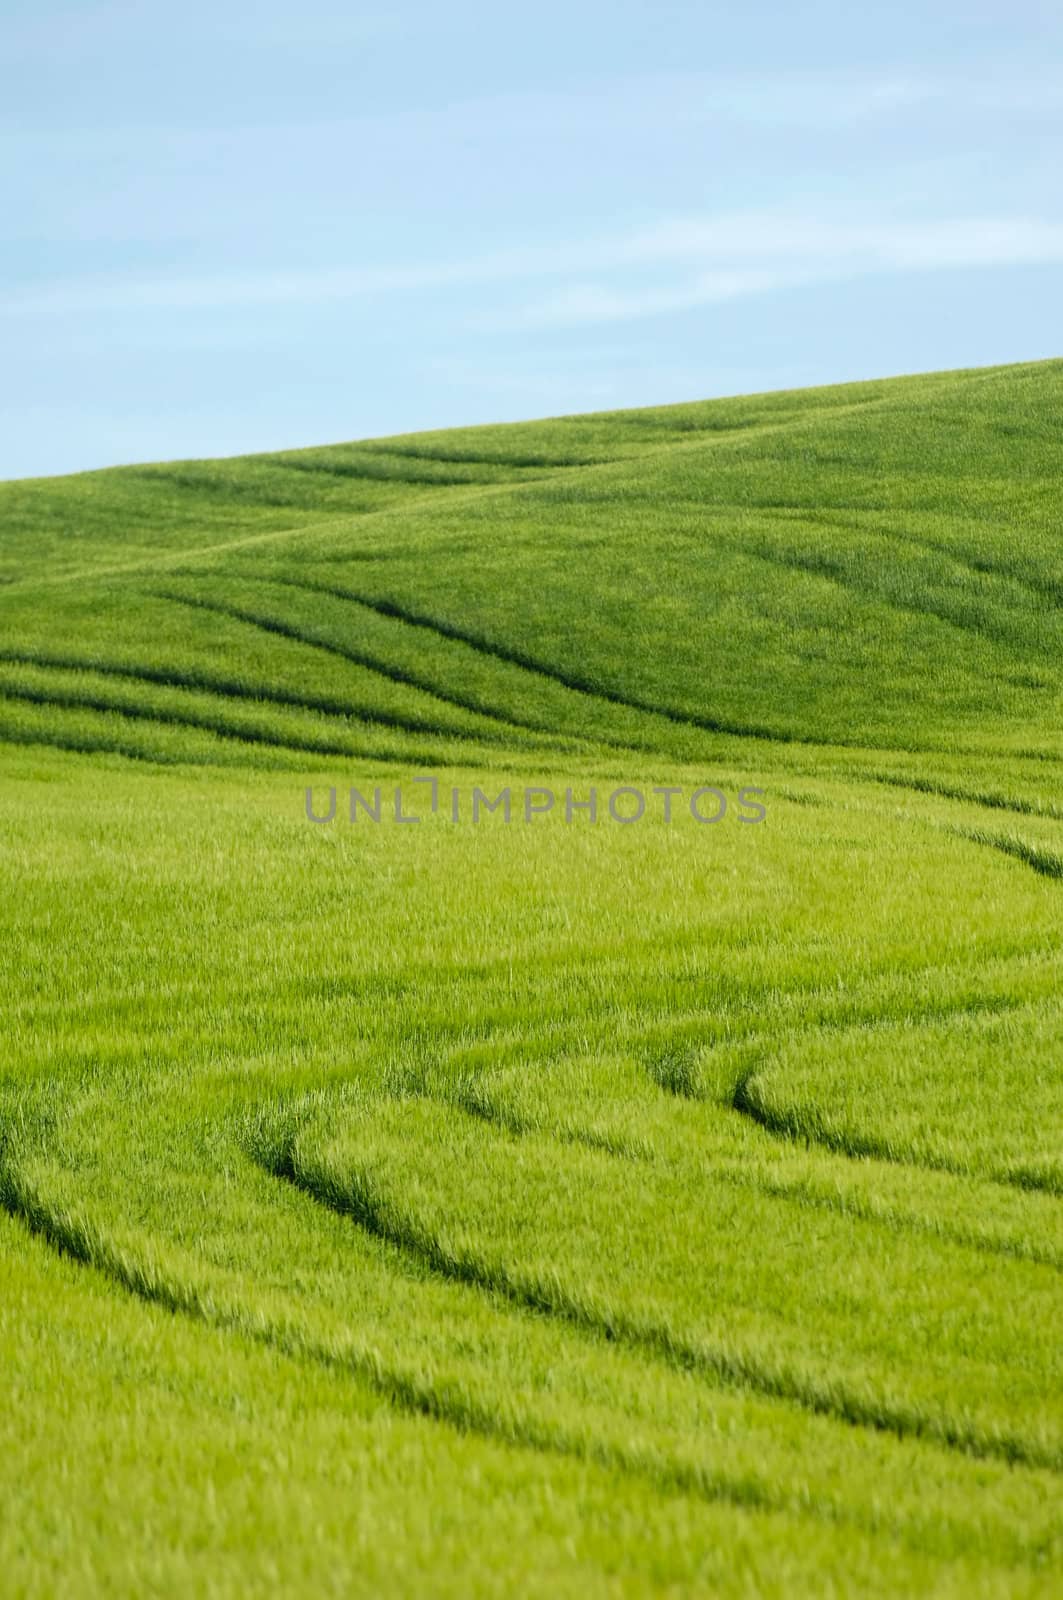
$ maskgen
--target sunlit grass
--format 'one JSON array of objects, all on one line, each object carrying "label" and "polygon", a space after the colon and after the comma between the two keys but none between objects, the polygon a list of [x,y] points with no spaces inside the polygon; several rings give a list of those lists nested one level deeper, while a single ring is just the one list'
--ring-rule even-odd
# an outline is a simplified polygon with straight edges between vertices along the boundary
[{"label": "sunlit grass", "polygon": [[[0,1362],[7,1385],[0,1561],[12,1593],[1050,1594],[1061,1557],[1061,1009],[1060,366],[1047,365],[0,487],[0,763],[0,1008]],[[704,786],[762,789],[765,822],[697,823],[688,796]],[[653,799],[637,824],[610,821],[606,797],[623,786]],[[510,787],[515,808],[471,822],[470,794]],[[348,815],[350,786],[384,795],[381,822]],[[333,823],[307,822],[306,789],[339,796]],[[555,810],[523,820],[524,787],[551,787]],[[397,785],[420,824],[389,821]],[[565,790],[600,807],[565,820]]]}]

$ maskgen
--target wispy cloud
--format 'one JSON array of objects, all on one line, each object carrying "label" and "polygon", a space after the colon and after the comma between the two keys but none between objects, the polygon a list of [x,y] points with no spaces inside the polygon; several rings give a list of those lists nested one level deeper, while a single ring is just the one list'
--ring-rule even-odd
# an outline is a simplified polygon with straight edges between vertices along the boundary
[{"label": "wispy cloud", "polygon": [[566,325],[631,320],[636,318],[679,312],[752,294],[761,293],[797,280],[796,274],[754,268],[726,271],[709,271],[674,284],[622,287],[591,283],[564,287],[524,307],[515,317],[492,319],[495,326],[515,322],[521,325]]},{"label": "wispy cloud", "polygon": [[[1063,222],[1026,217],[971,217],[940,221],[856,221],[804,217],[788,212],[762,212],[707,218],[678,218],[611,236],[487,253],[463,260],[307,270],[273,270],[200,275],[162,275],[55,282],[0,295],[0,314],[49,317],[149,310],[204,311],[291,305],[321,305],[424,293],[477,291],[476,321],[497,327],[570,325],[662,315],[780,288],[880,273],[1063,263]],[[484,290],[498,289],[495,305]]]},{"label": "wispy cloud", "polygon": [[[1055,264],[1063,264],[1063,223],[1026,218],[962,218],[949,221],[901,223],[830,222],[766,214],[710,220],[680,220],[619,242],[610,278],[575,282],[526,301],[508,323],[542,327],[630,320],[678,312],[750,295],[880,273]],[[645,270],[638,281],[631,281],[630,268],[653,269],[648,282]]]}]

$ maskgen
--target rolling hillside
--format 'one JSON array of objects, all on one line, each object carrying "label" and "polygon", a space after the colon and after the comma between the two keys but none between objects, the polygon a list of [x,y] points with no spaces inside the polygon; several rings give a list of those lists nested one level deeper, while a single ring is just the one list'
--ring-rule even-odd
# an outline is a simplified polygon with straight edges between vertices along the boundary
[{"label": "rolling hillside", "polygon": [[[10,1381],[0,1479],[0,1563],[16,1594],[818,1594],[1049,1595],[1060,1591],[1063,1429],[1063,361],[0,485],[0,1365]],[[475,788],[553,791],[548,815],[469,818]],[[410,828],[389,821],[392,790],[435,775],[442,802]],[[606,808],[619,788],[680,796],[621,826]],[[382,821],[348,820],[349,787],[385,796]],[[690,811],[699,788],[732,802],[716,826]],[[307,821],[306,791],[340,796],[333,823]],[[762,795],[764,823],[746,827],[732,800],[742,788]]]}]

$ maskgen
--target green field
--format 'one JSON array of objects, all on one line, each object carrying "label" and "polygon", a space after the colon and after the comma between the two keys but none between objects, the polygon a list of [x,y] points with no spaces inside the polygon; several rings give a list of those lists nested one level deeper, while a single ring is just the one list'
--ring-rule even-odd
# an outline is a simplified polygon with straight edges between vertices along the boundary
[{"label": "green field", "polygon": [[[701,1596],[1063,1595],[1063,361],[0,485],[0,1590],[6,1596]],[[607,801],[621,787],[648,797],[640,821],[614,822]],[[688,798],[705,787],[727,800],[719,822],[697,821]],[[525,821],[524,791],[544,788],[557,803]],[[470,817],[475,788],[514,807]],[[739,790],[762,790],[763,822],[740,811]],[[349,820],[350,787],[382,811]],[[393,789],[420,823],[393,821]]]}]

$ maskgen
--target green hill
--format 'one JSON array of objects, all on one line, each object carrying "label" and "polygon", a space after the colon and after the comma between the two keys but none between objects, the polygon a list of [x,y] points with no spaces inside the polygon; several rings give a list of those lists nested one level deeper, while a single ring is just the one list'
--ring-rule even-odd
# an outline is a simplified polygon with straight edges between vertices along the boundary
[{"label": "green hill", "polygon": [[[15,1594],[827,1594],[1050,1595],[1061,1560],[1063,1168],[1063,361],[0,485],[0,1365],[9,1376],[0,1561]],[[471,817],[475,789],[514,808]],[[394,825],[393,789],[422,821]],[[526,793],[547,788],[552,808],[525,812]],[[382,820],[347,809],[352,785]]]},{"label": "green hill", "polygon": [[[700,754],[703,730],[877,749],[1059,755],[1063,566],[1059,513],[1063,364],[1051,364],[407,438],[227,461],[125,469],[2,486],[5,688],[16,701],[32,667],[57,693],[45,721],[8,716],[7,729],[92,730],[68,702],[78,693],[99,712],[115,697],[169,720],[151,685],[199,689],[208,727],[239,736],[233,701],[260,701],[272,743],[301,749],[322,716],[347,720],[332,736],[357,748],[355,723],[465,738],[513,726]],[[314,681],[328,705],[297,707]]]}]

